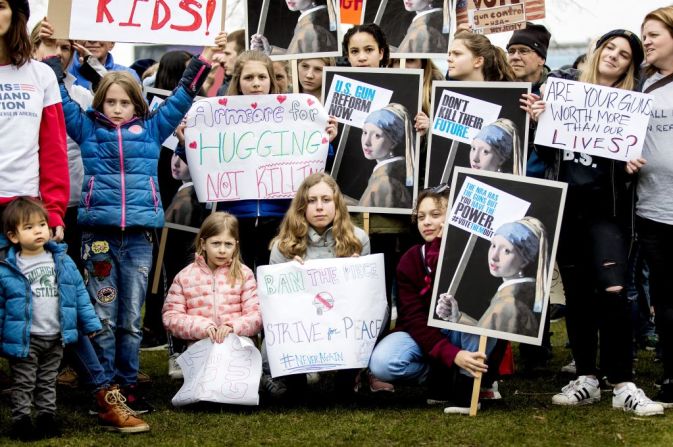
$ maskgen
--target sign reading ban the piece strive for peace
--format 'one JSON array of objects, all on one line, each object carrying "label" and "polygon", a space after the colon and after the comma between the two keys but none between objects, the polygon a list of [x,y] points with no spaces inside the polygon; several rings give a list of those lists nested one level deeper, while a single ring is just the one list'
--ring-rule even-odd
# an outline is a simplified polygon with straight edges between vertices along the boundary
[{"label": "sign reading ban the piece strive for peace", "polygon": [[530,203],[517,197],[481,182],[468,176],[465,180],[458,195],[455,200],[448,223],[485,239],[490,240],[496,230],[503,224],[523,218],[530,207]]},{"label": "sign reading ban the piece strive for peace", "polygon": [[308,261],[303,265],[295,261],[257,268],[258,287],[265,334],[265,340],[272,377],[308,372],[367,367],[377,336],[382,329],[387,307],[383,258],[382,254],[360,257],[338,258]]},{"label": "sign reading ban the piece strive for peace", "polygon": [[548,77],[545,90],[546,109],[540,116],[535,138],[535,144],[618,160],[625,161],[640,157],[653,103],[653,97],[647,94],[567,80]]},{"label": "sign reading ban the piece strive for peace", "polygon": [[324,170],[329,144],[326,128],[328,116],[321,104],[313,96],[304,94],[236,96],[203,99],[195,102],[186,117],[185,142],[188,163],[197,196],[201,202],[233,201],[251,199],[269,199],[292,198],[306,176]]},{"label": "sign reading ban the piece strive for peace", "polygon": [[60,11],[50,8],[50,19],[53,11],[58,19],[56,25],[62,25],[64,21],[69,23],[69,38],[80,40],[97,40],[104,41],[173,44],[186,45],[213,45],[215,37],[224,26],[225,0],[60,0],[50,2],[58,3]]}]

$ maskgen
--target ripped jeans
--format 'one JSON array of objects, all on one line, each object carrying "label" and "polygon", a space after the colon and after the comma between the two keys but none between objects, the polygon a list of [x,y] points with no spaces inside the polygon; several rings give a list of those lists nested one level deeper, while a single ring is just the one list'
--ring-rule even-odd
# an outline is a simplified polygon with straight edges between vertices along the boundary
[{"label": "ripped jeans", "polygon": [[104,381],[108,383],[117,383],[123,386],[136,384],[139,365],[139,353],[142,336],[141,325],[141,310],[144,303],[152,261],[152,232],[145,229],[120,230],[114,229],[82,233],[82,260],[84,264],[84,280],[95,309],[103,324],[103,330],[91,340],[104,372]]}]

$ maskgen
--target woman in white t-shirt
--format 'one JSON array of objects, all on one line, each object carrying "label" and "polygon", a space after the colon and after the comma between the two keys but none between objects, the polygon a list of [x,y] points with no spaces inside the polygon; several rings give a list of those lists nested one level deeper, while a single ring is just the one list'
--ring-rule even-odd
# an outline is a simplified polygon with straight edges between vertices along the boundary
[{"label": "woman in white t-shirt", "polygon": [[29,15],[29,5],[27,0],[0,0],[0,209],[16,197],[23,196],[38,197],[42,200],[49,215],[49,225],[54,231],[54,238],[60,241],[63,237],[63,220],[69,196],[69,180],[66,147],[65,127],[58,84],[52,70],[44,64],[31,60],[31,45],[27,30],[27,22]]}]

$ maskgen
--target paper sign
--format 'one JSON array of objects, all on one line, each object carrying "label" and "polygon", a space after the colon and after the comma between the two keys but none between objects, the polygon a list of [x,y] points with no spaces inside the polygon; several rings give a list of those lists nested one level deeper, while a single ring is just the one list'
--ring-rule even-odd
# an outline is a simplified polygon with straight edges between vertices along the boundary
[{"label": "paper sign", "polygon": [[65,8],[70,4],[69,25],[69,38],[76,40],[95,40],[104,41],[173,44],[198,46],[205,45],[214,45],[215,37],[224,26],[225,0],[154,0],[150,1],[144,0],[115,1],[109,0],[68,0],[58,4]]},{"label": "paper sign", "polygon": [[469,21],[475,34],[488,34],[520,30],[526,27],[526,21],[525,8],[523,3],[506,6],[480,9],[468,9],[468,15]]},{"label": "paper sign", "polygon": [[325,130],[328,117],[323,107],[313,96],[305,94],[251,95],[210,98],[196,101],[188,113],[185,140],[188,164],[197,195],[201,202],[231,201],[249,199],[269,199],[292,198],[306,176],[324,170],[329,143],[328,136]]},{"label": "paper sign", "polygon": [[[457,15],[457,24],[468,23],[472,24],[469,17],[473,14],[469,11],[478,10],[486,10],[498,8],[517,7],[523,5],[525,13],[525,21],[532,21],[539,20],[545,18],[545,0],[467,0],[463,3],[459,3],[456,9]],[[495,20],[499,19],[496,15]],[[505,18],[501,17],[502,21]],[[493,21],[493,18],[488,19]]]},{"label": "paper sign", "polygon": [[178,357],[177,361],[183,373],[184,383],[172,400],[173,406],[181,406],[203,401],[229,404],[248,405],[259,405],[258,391],[262,370],[261,354],[248,337],[240,337],[232,333],[227,336],[223,343],[214,343],[209,339],[200,340],[192,345]]},{"label": "paper sign", "polygon": [[481,182],[468,176],[465,180],[452,208],[449,224],[486,239],[490,240],[496,229],[503,224],[523,218],[527,213],[530,203],[517,197]]},{"label": "paper sign", "polygon": [[624,161],[640,157],[653,103],[653,97],[647,94],[626,90],[554,78],[548,78],[545,93],[546,108],[539,119],[534,144],[570,151]]},{"label": "paper sign", "polygon": [[502,106],[450,91],[444,90],[433,122],[432,133],[440,136],[471,145],[473,139],[477,136],[482,127],[497,120]]},{"label": "paper sign", "polygon": [[272,376],[276,377],[291,374],[366,367],[383,324],[387,306],[383,254],[377,254],[361,257],[339,258],[308,261],[304,265],[294,262],[258,267],[257,272],[258,288],[265,334],[265,340]]},{"label": "paper sign", "polygon": [[330,116],[334,116],[338,122],[360,128],[364,126],[365,120],[369,113],[380,109],[389,104],[393,91],[339,75],[335,75],[325,102],[325,106]]},{"label": "paper sign", "polygon": [[364,4],[364,0],[340,0],[341,24],[350,24],[355,25],[364,23],[363,22]]}]

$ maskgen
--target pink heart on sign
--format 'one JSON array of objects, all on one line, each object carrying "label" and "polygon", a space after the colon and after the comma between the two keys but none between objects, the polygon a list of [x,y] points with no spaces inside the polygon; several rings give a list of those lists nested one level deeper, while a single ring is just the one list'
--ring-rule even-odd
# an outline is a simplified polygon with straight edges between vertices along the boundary
[{"label": "pink heart on sign", "polygon": [[315,103],[312,99],[308,99],[307,102],[309,106],[311,106]]},{"label": "pink heart on sign", "polygon": [[190,143],[189,146],[192,149],[196,149],[197,147],[197,143],[194,141]]},{"label": "pink heart on sign", "polygon": [[278,95],[277,97],[277,101],[282,104],[287,98],[285,95]]},{"label": "pink heart on sign", "polygon": [[254,110],[255,109],[257,108],[257,103],[255,102],[256,103],[252,103],[251,106]]},{"label": "pink heart on sign", "polygon": [[226,106],[228,101],[227,98],[220,98],[218,101],[218,103],[224,106]]},{"label": "pink heart on sign", "polygon": [[328,139],[325,137],[323,137],[322,142],[322,144],[324,144],[328,143]]}]

